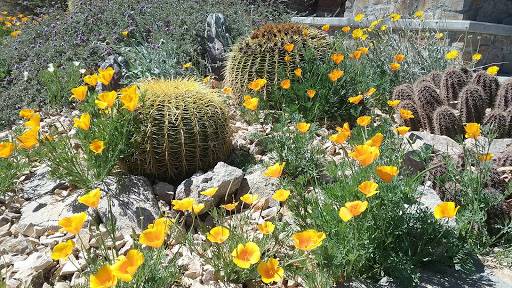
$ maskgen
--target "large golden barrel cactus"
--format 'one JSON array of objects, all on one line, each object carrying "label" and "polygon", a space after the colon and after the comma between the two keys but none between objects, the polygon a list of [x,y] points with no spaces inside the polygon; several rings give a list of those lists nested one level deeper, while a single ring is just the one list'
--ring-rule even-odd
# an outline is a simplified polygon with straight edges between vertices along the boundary
[{"label": "large golden barrel cactus", "polygon": [[[241,40],[235,44],[227,56],[227,64],[224,72],[225,80],[225,86],[232,88],[232,93],[238,103],[242,100],[244,95],[249,92],[248,84],[253,81],[259,78],[267,79],[268,83],[266,88],[278,83],[278,72],[281,68],[285,70],[300,68],[301,61],[305,59],[304,54],[307,50],[320,54],[326,52],[329,45],[328,33],[303,24],[289,23],[286,24],[267,24],[253,31],[249,37]],[[285,44],[294,44],[293,50],[289,53],[285,48]],[[285,61],[287,54],[290,58],[289,62]]]},{"label": "large golden barrel cactus", "polygon": [[224,161],[229,156],[231,149],[231,133],[227,108],[217,90],[210,89],[200,82],[187,78],[179,78],[168,80],[160,79],[148,80],[137,85],[144,96],[144,104],[139,110],[137,138],[135,142],[135,152],[133,158],[127,161],[128,170],[134,174],[143,175],[152,180],[156,179],[176,184],[200,170],[205,171],[213,167],[220,161]]}]

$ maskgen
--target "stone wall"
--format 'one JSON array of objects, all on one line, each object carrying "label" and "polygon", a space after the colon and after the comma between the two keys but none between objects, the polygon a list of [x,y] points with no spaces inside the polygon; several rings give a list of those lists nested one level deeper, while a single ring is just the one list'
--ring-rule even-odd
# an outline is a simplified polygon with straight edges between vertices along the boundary
[{"label": "stone wall", "polygon": [[346,0],[344,17],[352,17],[360,13],[377,17],[385,17],[392,13],[411,16],[418,11],[424,11],[424,16],[427,20],[436,19],[463,20],[468,20],[508,25],[512,25],[512,1],[508,0],[444,0],[440,1],[428,0]]}]

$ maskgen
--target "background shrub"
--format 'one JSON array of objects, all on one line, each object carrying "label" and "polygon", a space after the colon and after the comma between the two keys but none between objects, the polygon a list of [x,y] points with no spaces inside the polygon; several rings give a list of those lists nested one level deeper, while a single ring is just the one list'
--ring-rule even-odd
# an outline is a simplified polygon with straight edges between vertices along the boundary
[{"label": "background shrub", "polygon": [[[207,13],[218,12],[225,15],[230,33],[229,38],[233,40],[268,22],[281,21],[287,17],[280,3],[276,1],[264,2],[259,0],[249,1],[238,1],[234,0],[220,1],[211,0],[183,1],[147,0],[139,1],[118,0],[110,1],[108,5],[100,1],[79,1],[74,4],[74,10],[67,14],[60,10],[51,11],[48,17],[37,18],[33,23],[27,23],[20,28],[21,33],[15,38],[3,43],[0,61],[4,61],[9,70],[0,88],[0,128],[12,124],[13,114],[23,107],[42,108],[49,100],[39,73],[51,63],[57,68],[69,67],[75,61],[80,61],[85,67],[95,69],[110,55],[127,51],[126,47],[131,47],[135,50],[146,51],[146,57],[139,62],[135,53],[125,53],[126,58],[139,70],[148,72],[133,75],[133,79],[146,75],[166,77],[192,73],[201,74],[207,73],[204,61],[205,50],[204,30]],[[192,66],[189,72],[182,69],[182,65],[191,62]],[[126,37],[120,32],[129,31]],[[28,72],[28,77],[24,78],[24,72]],[[168,57],[174,60],[164,62]],[[147,59],[155,59],[148,63]]]}]

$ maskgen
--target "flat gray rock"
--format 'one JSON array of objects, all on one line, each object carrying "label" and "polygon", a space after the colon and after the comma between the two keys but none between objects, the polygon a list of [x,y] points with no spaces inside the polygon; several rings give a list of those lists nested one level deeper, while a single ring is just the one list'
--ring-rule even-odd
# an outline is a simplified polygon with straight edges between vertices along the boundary
[{"label": "flat gray rock", "polygon": [[37,170],[30,180],[24,185],[23,194],[23,199],[29,200],[41,197],[43,195],[53,193],[57,188],[66,182],[59,180],[50,180],[48,175],[50,170],[50,168],[46,166],[42,166]]}]

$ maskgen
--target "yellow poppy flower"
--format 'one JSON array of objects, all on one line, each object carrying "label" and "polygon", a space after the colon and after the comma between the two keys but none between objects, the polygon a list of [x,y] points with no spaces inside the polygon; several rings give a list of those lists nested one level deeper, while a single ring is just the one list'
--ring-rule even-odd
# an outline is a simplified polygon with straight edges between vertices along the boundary
[{"label": "yellow poppy flower", "polygon": [[356,21],[360,21],[364,16],[363,14],[359,14],[355,16],[354,20]]},{"label": "yellow poppy flower", "polygon": [[290,80],[288,79],[286,79],[282,81],[281,84],[280,84],[283,89],[289,89],[290,87]]},{"label": "yellow poppy flower", "polygon": [[335,69],[329,74],[328,75],[331,81],[336,81],[343,75],[344,71],[338,70],[339,69]]},{"label": "yellow poppy flower", "polygon": [[120,280],[124,282],[128,282],[132,280],[134,275],[138,268],[140,266],[144,263],[145,259],[143,253],[133,249],[128,252],[126,256],[122,255],[118,257],[116,262],[112,265],[111,269],[114,276],[115,276]]},{"label": "yellow poppy flower", "polygon": [[315,96],[316,91],[314,90],[307,90],[308,97],[311,99]]},{"label": "yellow poppy flower", "polygon": [[345,203],[345,207],[340,208],[339,215],[341,219],[345,222],[346,222],[354,217],[359,215],[367,209],[368,203],[367,201],[361,202],[363,201],[352,201],[354,202],[349,202]]},{"label": "yellow poppy flower", "polygon": [[87,113],[83,113],[85,114],[81,115],[80,119],[76,118],[71,119],[75,122],[74,127],[78,127],[84,130],[89,130],[90,124],[90,115]]},{"label": "yellow poppy flower", "polygon": [[418,11],[414,14],[414,18],[420,17],[423,16],[423,11]]},{"label": "yellow poppy flower", "polygon": [[266,221],[264,223],[260,224],[257,225],[259,231],[263,234],[269,234],[273,232],[275,228],[275,226],[272,222]]},{"label": "yellow poppy flower", "polygon": [[297,233],[292,236],[293,240],[295,241],[294,246],[299,249],[305,251],[314,249],[318,247],[322,244],[322,240],[325,239],[326,235],[322,232],[318,232],[312,229]]},{"label": "yellow poppy flower", "polygon": [[280,166],[279,162],[274,165],[267,168],[267,171],[262,174],[262,175],[270,177],[276,178],[280,177],[284,168],[286,162],[283,162],[282,166],[281,164]]},{"label": "yellow poppy flower", "polygon": [[366,145],[360,145],[354,147],[354,152],[349,153],[349,156],[357,160],[361,165],[365,166],[365,167],[369,165],[380,155],[379,148],[377,147]]},{"label": "yellow poppy flower", "polygon": [[211,78],[210,76],[206,77],[201,80],[206,84],[208,84],[210,82]]},{"label": "yellow poppy flower", "polygon": [[78,234],[82,228],[83,225],[87,217],[86,213],[81,212],[83,213],[76,214],[70,217],[66,217],[60,220],[59,220],[58,224],[64,228],[59,229],[59,231],[66,231],[73,234]]},{"label": "yellow poppy flower", "polygon": [[363,96],[364,95],[360,94],[358,95],[353,97],[349,97],[348,99],[350,103],[357,104],[362,100]]},{"label": "yellow poppy flower", "polygon": [[231,88],[226,87],[222,89],[222,92],[225,94],[230,94],[232,90]]},{"label": "yellow poppy flower", "polygon": [[296,127],[297,127],[298,130],[302,133],[306,133],[309,129],[311,124],[310,123],[306,123],[302,122],[303,123],[298,123]]},{"label": "yellow poppy flower", "polygon": [[219,206],[226,209],[226,210],[231,211],[235,209],[239,202],[235,202],[233,203],[222,205]]},{"label": "yellow poppy flower", "polygon": [[90,280],[90,287],[93,288],[99,288],[114,287],[117,283],[117,278],[113,273],[110,265],[106,264],[100,268],[96,274],[91,275]]},{"label": "yellow poppy flower", "polygon": [[405,126],[401,126],[395,129],[393,130],[397,132],[402,136],[405,135],[410,129],[410,127]]},{"label": "yellow poppy flower", "polygon": [[183,68],[187,68],[191,67],[191,63],[187,63],[183,65],[182,64]]},{"label": "yellow poppy flower", "polygon": [[1,143],[0,144],[0,158],[5,158],[3,159],[9,158],[13,151],[15,147],[15,146],[13,143],[9,142],[3,142]]},{"label": "yellow poppy flower", "polygon": [[83,79],[85,83],[92,86],[96,86],[96,85],[98,81],[98,74],[95,73],[95,74],[85,76]]},{"label": "yellow poppy flower", "polygon": [[336,63],[334,64],[339,64],[340,62],[344,60],[344,56],[340,54],[336,53],[336,54],[331,55],[331,59],[334,59],[332,60]]},{"label": "yellow poppy flower", "polygon": [[93,139],[95,140],[92,140],[89,147],[91,151],[92,151],[96,154],[100,154],[103,150],[105,148],[104,143],[105,142],[97,139]]},{"label": "yellow poppy flower", "polygon": [[79,86],[79,87],[71,89],[71,92],[74,94],[68,99],[70,100],[73,98],[75,98],[79,100],[79,101],[83,101],[86,96],[88,88],[87,86]]},{"label": "yellow poppy flower", "polygon": [[391,107],[396,107],[400,102],[400,100],[387,100],[387,104]]},{"label": "yellow poppy flower", "polygon": [[468,123],[465,127],[466,134],[465,135],[466,138],[470,138],[477,139],[477,138],[480,134],[481,133],[480,124],[474,123]]},{"label": "yellow poppy flower", "polygon": [[405,120],[409,119],[414,118],[414,116],[412,112],[413,111],[403,109],[399,109],[401,118]]},{"label": "yellow poppy flower", "polygon": [[287,52],[291,52],[293,49],[294,48],[294,44],[288,44],[284,45],[284,47]]},{"label": "yellow poppy flower", "polygon": [[434,214],[435,218],[439,219],[442,218],[453,218],[456,214],[460,206],[455,207],[455,203],[453,202],[444,202],[442,203],[437,205],[434,209]]},{"label": "yellow poppy flower", "polygon": [[256,264],[259,260],[261,255],[260,250],[257,244],[253,242],[249,242],[244,245],[242,244],[238,244],[237,248],[232,251],[231,255],[233,258],[234,263],[238,266],[245,269],[249,268],[251,264]]},{"label": "yellow poppy flower", "polygon": [[294,74],[298,77],[301,77],[302,70],[299,68],[294,70]]},{"label": "yellow poppy flower", "polygon": [[363,32],[362,30],[358,28],[359,29],[355,29],[352,33],[352,37],[355,39],[359,39],[361,36],[362,38]]},{"label": "yellow poppy flower", "polygon": [[399,171],[397,167],[393,166],[380,166],[376,168],[375,171],[377,174],[384,182],[389,183],[393,179],[395,175],[399,173]]},{"label": "yellow poppy flower", "polygon": [[371,116],[362,116],[360,117],[356,120],[357,124],[363,127],[365,127],[369,125],[371,121]]},{"label": "yellow poppy flower", "polygon": [[201,204],[193,204],[191,210],[192,212],[197,214],[198,213],[204,209],[205,208],[205,204],[203,203],[199,203]]},{"label": "yellow poppy flower", "polygon": [[113,77],[115,71],[114,71],[112,67],[108,67],[107,69],[98,69],[99,72],[98,81],[105,85],[108,85]]},{"label": "yellow poppy flower", "polygon": [[328,24],[325,25],[320,28],[324,31],[328,31],[330,27],[330,25]]},{"label": "yellow poppy flower", "polygon": [[478,154],[476,155],[478,158],[480,162],[485,162],[491,160],[493,158],[493,154],[489,153],[485,153],[487,154]]},{"label": "yellow poppy flower", "polygon": [[390,66],[393,71],[395,71],[400,68],[401,65],[397,63],[393,63],[395,62],[391,63],[390,62]]},{"label": "yellow poppy flower", "polygon": [[348,33],[348,30],[349,32],[351,28],[348,26],[344,26],[342,29],[342,30],[344,33]]},{"label": "yellow poppy flower", "polygon": [[67,258],[72,252],[75,246],[75,244],[73,240],[68,240],[68,241],[58,244],[53,248],[53,253],[52,251],[51,257],[53,260],[57,260]]},{"label": "yellow poppy flower", "polygon": [[258,194],[246,194],[241,197],[240,196],[240,201],[241,200],[246,203],[250,205],[256,201],[258,197]]},{"label": "yellow poppy flower", "polygon": [[218,189],[218,187],[214,187],[216,188],[210,188],[204,191],[200,192],[200,194],[205,195],[211,197],[215,194]]},{"label": "yellow poppy flower", "polygon": [[25,148],[30,150],[36,145],[40,142],[37,141],[37,134],[39,130],[39,127],[35,127],[26,131],[16,139],[19,143],[19,147]]},{"label": "yellow poppy flower", "polygon": [[127,30],[125,30],[121,32],[122,35],[127,36],[129,31]]},{"label": "yellow poppy flower", "polygon": [[380,192],[378,190],[377,192],[378,184],[371,181],[365,181],[358,186],[358,188],[362,193],[366,195],[367,199],[368,198]]},{"label": "yellow poppy flower", "polygon": [[127,94],[120,97],[120,101],[124,104],[124,106],[120,108],[125,109],[126,109],[133,112],[138,104],[139,96],[138,94]]},{"label": "yellow poppy flower", "polygon": [[402,54],[396,54],[395,56],[394,54],[394,59],[399,63],[404,60],[405,56]]},{"label": "yellow poppy flower", "polygon": [[116,91],[112,91],[108,92],[105,92],[101,93],[97,96],[99,100],[100,100],[107,103],[107,107],[112,107],[116,98],[118,96]]},{"label": "yellow poppy flower", "polygon": [[278,267],[279,263],[276,259],[271,258],[266,262],[260,262],[257,268],[258,273],[260,274],[261,278],[264,283],[278,282],[282,279],[284,274],[284,270],[282,267]]},{"label": "yellow poppy flower", "polygon": [[372,87],[372,88],[369,89],[366,93],[367,96],[371,96],[372,94],[376,92],[376,89]]},{"label": "yellow poppy flower", "polygon": [[98,188],[93,190],[92,190],[87,194],[83,196],[78,199],[78,202],[86,205],[92,208],[96,208],[98,205],[100,200],[101,194],[100,188]]},{"label": "yellow poppy flower", "polygon": [[253,111],[257,109],[259,98],[253,97],[252,99],[250,95],[246,95],[244,98],[244,101],[243,106],[244,106],[249,109]]},{"label": "yellow poppy flower", "polygon": [[19,115],[24,118],[26,119],[30,119],[33,115],[35,112],[34,110],[30,109],[24,109],[20,111]]},{"label": "yellow poppy flower", "polygon": [[222,243],[228,239],[229,235],[230,234],[228,229],[223,227],[217,226],[210,230],[210,231],[207,236],[207,239],[212,242],[221,244]]},{"label": "yellow poppy flower", "polygon": [[274,199],[278,201],[283,202],[288,198],[290,194],[290,190],[278,189],[272,197]]},{"label": "yellow poppy flower", "polygon": [[383,134],[379,133],[376,134],[376,135],[366,142],[363,144],[376,147],[380,147],[381,144],[383,139]]},{"label": "yellow poppy flower", "polygon": [[193,205],[196,201],[195,199],[189,198],[183,198],[185,199],[177,200],[177,199],[172,201],[173,206],[174,205],[173,209],[175,210],[182,211],[187,211],[187,210],[191,211]]},{"label": "yellow poppy flower", "polygon": [[24,126],[28,128],[40,127],[40,119],[41,115],[39,114],[34,114],[30,119],[30,120],[24,123]]}]

